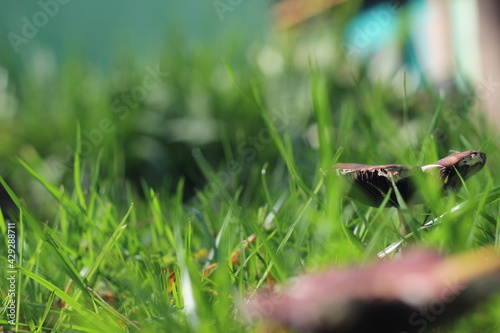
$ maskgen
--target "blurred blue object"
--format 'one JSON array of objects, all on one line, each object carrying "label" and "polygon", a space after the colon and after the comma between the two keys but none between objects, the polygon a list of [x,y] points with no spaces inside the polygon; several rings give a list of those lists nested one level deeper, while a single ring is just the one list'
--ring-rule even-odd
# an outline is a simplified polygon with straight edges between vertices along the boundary
[{"label": "blurred blue object", "polygon": [[389,66],[394,69],[404,64],[408,71],[419,76],[423,74],[422,61],[428,61],[417,57],[415,48],[424,46],[420,39],[425,39],[424,31],[428,15],[428,8],[424,0],[415,0],[405,4],[401,1],[379,1],[374,5],[367,6],[350,22],[345,30],[343,48],[347,58],[362,64],[371,62],[380,52],[388,54],[388,50],[395,50],[395,52],[389,52],[390,56],[385,56],[383,67]]}]

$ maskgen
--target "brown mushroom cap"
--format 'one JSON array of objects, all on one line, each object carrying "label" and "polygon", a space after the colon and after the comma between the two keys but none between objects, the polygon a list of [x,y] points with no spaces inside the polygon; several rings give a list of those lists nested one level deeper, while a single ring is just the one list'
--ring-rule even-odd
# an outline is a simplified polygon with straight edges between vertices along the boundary
[{"label": "brown mushroom cap", "polygon": [[[441,166],[440,175],[446,190],[455,190],[459,189],[462,183],[461,177],[464,181],[478,172],[484,167],[487,158],[485,153],[478,151],[469,150],[464,152],[452,154],[434,163]],[[460,175],[460,178],[457,174],[457,171]]]}]

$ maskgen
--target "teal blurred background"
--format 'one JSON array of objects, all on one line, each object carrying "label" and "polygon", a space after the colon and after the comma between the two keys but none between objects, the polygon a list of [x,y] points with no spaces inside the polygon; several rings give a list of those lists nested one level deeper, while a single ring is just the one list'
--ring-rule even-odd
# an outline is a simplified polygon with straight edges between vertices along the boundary
[{"label": "teal blurred background", "polygon": [[78,123],[82,131],[82,154],[89,167],[95,167],[97,155],[102,154],[102,173],[112,178],[125,176],[138,183],[142,180],[159,187],[184,175],[191,186],[204,184],[192,156],[192,148],[202,148],[215,167],[223,161],[221,138],[227,135],[247,136],[246,131],[259,120],[256,112],[247,112],[243,97],[236,92],[225,64],[241,76],[252,67],[251,58],[269,36],[269,2],[234,1],[221,7],[210,1],[107,1],[66,1],[46,0],[36,2],[3,2],[0,15],[0,82],[2,101],[0,112],[0,173],[21,187],[29,187],[16,172],[17,166],[10,158],[17,156],[28,160],[53,181],[62,183],[71,173]]},{"label": "teal blurred background", "polygon": [[[69,60],[80,59],[91,65],[103,70],[114,70],[120,60],[131,58],[139,64],[147,65],[160,60],[160,50],[164,48],[174,50],[182,46],[195,47],[204,46],[207,52],[217,57],[230,59],[236,55],[241,56],[250,44],[261,41],[265,36],[268,29],[268,2],[251,3],[247,1],[231,1],[236,4],[221,8],[211,1],[163,1],[153,0],[145,2],[112,0],[104,3],[99,1],[51,0],[41,0],[26,2],[3,2],[0,14],[1,40],[1,62],[10,70],[21,70],[37,61],[40,52],[46,52],[48,65],[60,64]],[[19,41],[13,34],[22,37],[26,37],[27,41]],[[29,26],[26,21],[34,25],[34,31]],[[179,39],[186,44],[178,46]]]}]

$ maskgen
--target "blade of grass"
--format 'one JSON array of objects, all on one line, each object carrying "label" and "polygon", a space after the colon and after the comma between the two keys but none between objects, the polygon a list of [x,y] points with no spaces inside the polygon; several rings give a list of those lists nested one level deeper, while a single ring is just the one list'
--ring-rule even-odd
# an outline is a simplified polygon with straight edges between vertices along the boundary
[{"label": "blade of grass", "polygon": [[87,296],[90,296],[86,290],[85,285],[81,277],[69,258],[64,253],[53,235],[51,230],[44,226],[27,211],[21,203],[19,199],[2,177],[0,177],[0,181],[12,200],[19,209],[23,211],[23,219],[34,231],[37,236],[41,239],[43,239],[48,248],[68,275],[68,277],[74,281]]},{"label": "blade of grass", "polygon": [[20,266],[16,268],[23,274],[34,281],[35,281],[60,298],[72,309],[81,314],[86,318],[89,318],[89,323],[92,323],[92,325],[99,329],[107,331],[112,330],[121,329],[119,325],[115,323],[111,326],[109,326],[109,322],[103,322],[101,317],[96,314],[88,309],[79,302],[59,288],[47,280],[27,270]]},{"label": "blade of grass", "polygon": [[[484,206],[482,205],[490,204],[500,199],[500,187],[496,187],[485,195],[481,194],[473,198],[463,202],[453,207],[453,208],[439,216],[431,220],[422,226],[418,228],[419,231],[431,228],[449,220],[456,219],[470,211],[478,209],[479,205]],[[393,243],[378,253],[378,257],[382,258],[397,250],[403,242],[414,236],[414,232],[410,232],[399,240]]]},{"label": "blade of grass", "polygon": [[[17,161],[37,180],[48,190],[51,195],[69,211],[74,213],[81,217],[86,217],[85,211],[74,203],[71,200],[64,192],[58,189],[47,181],[38,173],[27,164],[27,163],[20,159]],[[86,218],[86,222],[88,222]]]},{"label": "blade of grass", "polygon": [[77,123],[77,127],[76,134],[77,132],[76,144],[76,148],[74,156],[73,171],[73,177],[74,187],[79,203],[81,207],[86,208],[86,204],[85,199],[81,186],[81,172],[80,168],[81,164],[80,162],[81,146],[81,130],[80,125],[81,124]]},{"label": "blade of grass", "polygon": [[334,139],[332,116],[331,118],[330,102],[328,96],[329,92],[328,91],[326,82],[323,76],[319,73],[318,69],[311,65],[312,68],[311,73],[311,90],[313,109],[317,120],[317,124],[320,154],[320,167],[325,170],[329,168],[333,157],[334,146],[333,137]]},{"label": "blade of grass", "polygon": [[[289,227],[287,232],[281,241],[277,249],[277,253],[281,251],[290,238],[297,225],[300,221],[302,217],[305,212],[309,207],[313,199],[310,197],[307,201],[304,206],[299,213],[293,223]],[[322,181],[321,180],[316,187],[313,193],[317,193],[323,185]]]},{"label": "blade of grass", "polygon": [[42,315],[39,319],[38,321],[39,323],[38,328],[33,332],[36,333],[41,333],[42,331],[44,322],[46,321],[51,309],[52,304],[54,300],[56,294],[53,292],[51,292],[46,302],[46,306]]},{"label": "blade of grass", "polygon": [[113,246],[115,246],[118,240],[121,236],[127,226],[125,224],[133,208],[133,204],[131,204],[127,212],[118,225],[106,244],[104,246],[85,276],[86,279],[90,280],[93,276],[106,256],[109,252]]}]

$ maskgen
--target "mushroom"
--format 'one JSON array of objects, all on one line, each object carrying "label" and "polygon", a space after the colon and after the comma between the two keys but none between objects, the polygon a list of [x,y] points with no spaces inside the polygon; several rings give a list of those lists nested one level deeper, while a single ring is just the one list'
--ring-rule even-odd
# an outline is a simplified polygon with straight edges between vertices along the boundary
[{"label": "mushroom", "polygon": [[413,178],[418,172],[431,173],[435,170],[438,170],[443,189],[446,191],[454,191],[458,190],[463,181],[475,174],[483,168],[486,161],[486,154],[482,152],[469,150],[464,152],[455,153],[437,161],[434,163],[422,166],[410,166],[394,164],[386,165],[367,165],[348,163],[339,163],[334,165],[338,175],[347,178],[353,185],[348,194],[349,197],[370,206],[379,207],[390,191],[390,198],[385,206],[390,207],[400,207],[397,197],[396,190],[400,193],[402,198],[406,202],[410,201],[416,191],[416,186]]},{"label": "mushroom", "polygon": [[455,153],[437,161],[433,164],[427,165],[421,167],[422,171],[427,171],[433,168],[439,168],[440,172],[440,177],[443,183],[443,188],[448,191],[451,190],[458,190],[462,183],[461,177],[464,181],[478,172],[484,167],[486,160],[486,155],[484,152],[468,150],[470,151]]},{"label": "mushroom", "polygon": [[285,332],[287,328],[297,332],[333,332],[337,333],[378,332],[423,332],[432,327],[440,326],[453,321],[482,301],[487,300],[489,296],[500,291],[500,256],[493,245],[448,257],[444,257],[433,251],[413,248],[403,254],[396,259],[380,261],[355,267],[345,268],[332,268],[325,271],[296,277],[282,288],[275,291],[260,291],[247,301],[245,312],[250,319],[261,321],[262,332]]}]

